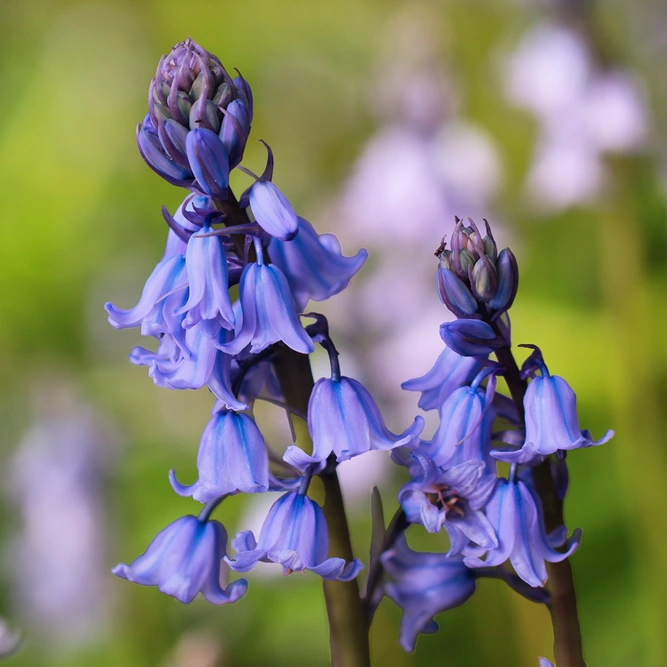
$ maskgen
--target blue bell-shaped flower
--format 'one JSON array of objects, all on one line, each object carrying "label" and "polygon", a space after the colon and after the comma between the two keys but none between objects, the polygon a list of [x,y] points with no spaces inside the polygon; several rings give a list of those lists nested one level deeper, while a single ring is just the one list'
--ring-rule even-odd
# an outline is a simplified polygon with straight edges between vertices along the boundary
[{"label": "blue bell-shaped flower", "polygon": [[462,357],[446,346],[439,356],[431,370],[424,375],[404,382],[401,386],[404,390],[413,391],[418,391],[422,393],[417,406],[426,411],[440,408],[449,396],[457,389],[471,382],[483,366],[476,357]]},{"label": "blue bell-shaped flower", "polygon": [[324,579],[337,579],[343,581],[349,581],[355,578],[363,566],[357,558],[348,564],[341,558],[327,558],[329,546],[328,530],[325,518],[320,506],[304,494],[294,491],[281,496],[271,508],[263,525],[258,543],[250,530],[237,534],[232,544],[238,553],[234,560],[226,558],[227,563],[234,571],[243,572],[250,570],[258,561],[278,563],[282,565],[284,574],[307,569],[313,571]]},{"label": "blue bell-shaped flower", "polygon": [[189,515],[177,519],[158,534],[145,551],[129,565],[122,563],[113,568],[112,573],[131,582],[143,585],[157,586],[160,591],[174,597],[185,604],[190,603],[200,591],[207,601],[217,605],[232,603],[241,598],[247,590],[247,581],[243,579],[237,580],[225,588],[221,588],[221,561],[226,552],[227,536],[225,529],[219,522],[213,520],[201,521],[196,517]]},{"label": "blue bell-shaped flower", "polygon": [[509,480],[501,479],[486,507],[486,514],[498,537],[498,547],[488,551],[484,561],[476,557],[468,557],[464,560],[469,567],[491,567],[502,564],[509,558],[510,562],[518,576],[531,586],[536,587],[543,586],[548,578],[544,561],[559,562],[565,559],[578,547],[581,531],[577,530],[567,542],[565,550],[561,551],[555,550],[565,544],[565,528],[561,527],[547,536],[543,525],[541,503],[532,487],[519,479]]},{"label": "blue bell-shaped flower", "polygon": [[452,557],[439,553],[418,553],[408,547],[404,534],[401,534],[391,548],[383,553],[381,561],[385,571],[391,580],[385,584],[385,592],[403,611],[400,626],[399,643],[406,652],[414,651],[418,633],[436,633],[438,626],[433,617],[443,611],[462,605],[474,594],[476,586],[474,572],[467,568],[460,557]]},{"label": "blue bell-shaped flower", "polygon": [[215,413],[205,429],[201,439],[197,460],[199,479],[192,486],[183,486],[176,480],[174,470],[170,471],[170,482],[177,494],[184,496],[190,496],[204,504],[222,496],[239,492],[248,493],[259,493],[267,491],[269,484],[268,455],[264,440],[257,426],[250,416],[222,409]]},{"label": "blue bell-shaped flower", "polygon": [[401,434],[397,435],[388,430],[377,406],[369,392],[356,380],[344,376],[340,378],[322,378],[317,381],[311,393],[308,408],[308,425],[313,444],[313,454],[309,456],[296,446],[289,446],[283,459],[301,470],[314,463],[322,463],[333,451],[340,462],[371,450],[387,450],[402,446],[415,446],[418,442],[418,436],[424,425],[422,417],[416,417],[412,425]]},{"label": "blue bell-shaped flower", "polygon": [[554,453],[559,450],[567,450],[604,444],[614,436],[614,430],[608,430],[604,437],[597,441],[593,440],[589,431],[580,429],[576,406],[576,395],[567,382],[559,376],[551,376],[543,363],[539,363],[541,375],[534,378],[529,384],[524,398],[525,420],[525,442],[522,448],[516,451],[494,451],[493,456],[498,459],[512,463],[528,464],[538,462],[544,457]]},{"label": "blue bell-shaped flower", "polygon": [[298,221],[298,234],[290,241],[282,241],[274,237],[269,244],[269,251],[272,262],[278,266],[286,276],[298,308],[302,311],[310,299],[317,301],[323,301],[344,290],[350,280],[360,269],[368,257],[368,253],[362,249],[353,257],[343,257],[338,239],[332,234],[318,235],[310,223],[299,216]]},{"label": "blue bell-shaped flower", "polygon": [[233,355],[239,354],[246,346],[250,345],[250,353],[257,353],[274,343],[281,340],[295,351],[308,354],[314,351],[314,344],[299,321],[287,280],[279,268],[273,265],[264,265],[260,250],[257,262],[251,262],[245,268],[241,277],[239,290],[241,309],[240,316],[237,316],[234,339],[220,347],[226,352]]}]

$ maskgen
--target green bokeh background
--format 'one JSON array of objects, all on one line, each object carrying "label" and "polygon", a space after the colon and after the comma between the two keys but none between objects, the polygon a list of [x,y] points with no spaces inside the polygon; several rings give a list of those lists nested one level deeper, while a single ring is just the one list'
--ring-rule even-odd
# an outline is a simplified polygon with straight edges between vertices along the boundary
[{"label": "green bokeh background", "polygon": [[[365,101],[385,28],[405,2],[378,0],[115,1],[5,0],[0,1],[0,350],[0,467],[5,463],[30,423],[34,386],[66,381],[114,422],[124,442],[105,489],[108,506],[109,567],[140,552],[162,526],[196,506],[171,492],[164,472],[174,466],[189,480],[194,472],[194,451],[211,405],[204,392],[170,392],[155,388],[142,371],[125,362],[128,349],[139,340],[134,332],[116,332],[107,326],[101,304],[116,295],[135,293],[161,253],[165,230],[158,208],[165,203],[172,211],[183,196],[145,167],[135,148],[134,125],[145,114],[146,88],[159,56],[188,34],[244,74],[256,93],[254,136],[267,139],[279,158],[275,178],[299,211],[311,212],[339,190],[351,163],[376,126]],[[572,558],[590,667],[662,667],[667,663],[666,410],[667,381],[665,208],[661,166],[665,157],[665,43],[654,39],[667,25],[664,9],[649,2],[609,1],[594,9],[597,38],[612,57],[636,69],[646,85],[654,126],[648,154],[609,161],[612,179],[599,204],[538,220],[524,205],[520,190],[537,132],[533,118],[504,102],[494,56],[547,14],[534,3],[456,0],[430,3],[442,23],[443,57],[462,94],[462,115],[480,124],[497,141],[506,170],[495,208],[520,242],[521,290],[513,312],[513,329],[521,339],[539,342],[552,364],[579,392],[581,422],[598,435],[611,425],[618,434],[610,444],[571,457],[571,489],[567,503],[568,526],[585,528],[582,547]],[[187,607],[150,589],[113,581],[113,612],[102,634],[78,648],[66,648],[26,626],[24,650],[7,662],[15,667],[208,665],[172,655],[185,632],[219,641],[224,653],[216,665],[283,665],[317,667],[328,663],[326,618],[318,579],[309,575],[252,581],[249,596],[234,607],[213,608],[200,599]],[[371,633],[374,665],[474,665],[535,667],[538,655],[551,656],[549,614],[492,582],[483,582],[472,602],[439,617],[440,633],[420,638],[415,655],[405,655],[396,643],[399,610],[385,599]],[[17,623],[8,575],[1,580],[0,614]],[[367,551],[368,525],[361,519],[353,527],[355,546],[363,559]],[[0,536],[8,536],[17,525],[7,505]],[[251,141],[247,162],[260,167],[263,151]],[[234,499],[222,519],[233,525],[242,505]]]}]

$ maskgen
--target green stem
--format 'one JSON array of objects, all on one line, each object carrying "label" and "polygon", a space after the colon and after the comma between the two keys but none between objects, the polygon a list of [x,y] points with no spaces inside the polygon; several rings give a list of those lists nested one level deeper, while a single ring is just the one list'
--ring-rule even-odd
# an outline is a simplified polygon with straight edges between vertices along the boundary
[{"label": "green stem", "polygon": [[[548,606],[551,616],[554,638],[554,652],[557,667],[585,667],[581,631],[579,624],[575,590],[572,571],[568,558],[559,563],[546,563],[548,578],[546,588],[552,597]],[[545,527],[548,533],[564,524],[563,511],[563,503],[558,499],[550,469],[550,463],[547,459],[532,469],[535,488],[542,502]],[[496,352],[497,359],[505,369],[505,378],[522,421],[524,420],[523,400],[527,386],[526,381],[522,379],[515,359],[509,347],[503,347]]]},{"label": "green stem", "polygon": [[[324,580],[323,584],[330,631],[330,643],[333,667],[370,667],[370,654],[368,634],[368,624],[363,603],[360,597],[357,579],[347,582]],[[308,356],[296,352],[284,346],[277,351],[274,366],[286,403],[303,413],[307,413],[308,401],[313,385],[313,378]],[[335,465],[328,465],[326,470],[320,475],[326,493],[323,508],[328,527],[330,542],[329,555],[342,558],[349,562],[354,559],[343,499]],[[299,429],[292,419],[298,441]]]}]

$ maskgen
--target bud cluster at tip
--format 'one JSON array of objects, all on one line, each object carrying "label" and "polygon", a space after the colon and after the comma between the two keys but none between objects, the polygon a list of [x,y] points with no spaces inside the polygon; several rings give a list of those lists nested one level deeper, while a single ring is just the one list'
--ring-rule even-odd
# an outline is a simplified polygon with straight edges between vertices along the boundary
[{"label": "bud cluster at tip", "polygon": [[169,54],[161,58],[156,73],[149,86],[148,103],[149,112],[137,129],[137,142],[142,156],[152,169],[172,184],[190,188],[220,199],[226,199],[229,171],[241,162],[252,120],[253,104],[251,88],[241,75],[232,78],[216,57],[188,38],[174,47]]},{"label": "bud cluster at tip", "polygon": [[[482,234],[473,220],[468,218],[469,226],[465,226],[461,220],[456,217],[456,226],[452,235],[449,249],[444,241],[435,253],[439,261],[436,276],[438,292],[442,301],[455,316],[464,322],[444,324],[443,337],[449,346],[452,341],[464,340],[460,346],[453,342],[455,351],[465,356],[475,356],[486,354],[508,342],[508,329],[507,318],[503,316],[513,303],[518,287],[518,267],[515,257],[508,247],[499,252],[488,222],[484,220],[486,235]],[[497,322],[503,335],[498,335],[489,323]],[[479,351],[480,345],[485,349]]]}]

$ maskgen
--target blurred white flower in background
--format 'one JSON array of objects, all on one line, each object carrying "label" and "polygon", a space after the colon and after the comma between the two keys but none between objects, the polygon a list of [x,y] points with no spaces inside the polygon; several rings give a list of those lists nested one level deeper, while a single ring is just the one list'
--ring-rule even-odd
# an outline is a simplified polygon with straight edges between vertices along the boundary
[{"label": "blurred white flower in background", "polygon": [[4,619],[0,618],[0,659],[6,658],[14,654],[20,647],[22,643],[21,635],[17,632],[11,629]]},{"label": "blurred white flower in background", "polygon": [[507,59],[505,71],[505,92],[511,102],[532,112],[539,122],[539,134],[533,162],[527,177],[526,187],[532,199],[546,210],[557,210],[589,202],[600,192],[605,176],[603,157],[605,153],[627,153],[641,150],[644,145],[649,125],[648,111],[640,87],[628,72],[617,70],[603,70],[595,65],[585,39],[574,30],[555,24],[544,24],[531,29],[522,39],[516,49]]},{"label": "blurred white flower in background", "polygon": [[40,388],[34,422],[19,445],[6,471],[6,482],[11,502],[17,508],[19,533],[14,538],[9,559],[14,596],[29,635],[44,634],[53,642],[73,645],[87,643],[97,637],[107,616],[110,598],[108,587],[110,580],[105,554],[109,526],[105,518],[103,498],[103,483],[110,459],[111,434],[96,414],[63,385],[56,384]]}]

